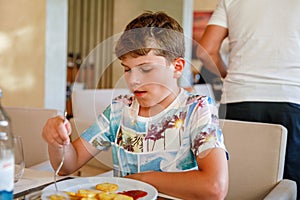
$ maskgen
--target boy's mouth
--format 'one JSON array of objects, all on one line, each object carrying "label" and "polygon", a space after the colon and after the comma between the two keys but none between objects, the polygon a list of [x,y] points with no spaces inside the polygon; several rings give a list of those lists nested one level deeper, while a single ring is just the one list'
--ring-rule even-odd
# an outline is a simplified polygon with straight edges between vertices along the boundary
[{"label": "boy's mouth", "polygon": [[147,92],[145,91],[134,91],[134,95],[137,96],[141,96],[145,94]]}]

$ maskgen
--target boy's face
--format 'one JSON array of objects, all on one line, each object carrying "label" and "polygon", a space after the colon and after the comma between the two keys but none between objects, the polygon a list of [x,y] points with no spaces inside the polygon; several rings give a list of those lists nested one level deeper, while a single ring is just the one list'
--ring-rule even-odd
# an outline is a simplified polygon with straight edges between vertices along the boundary
[{"label": "boy's face", "polygon": [[121,64],[124,68],[124,74],[126,82],[130,91],[134,94],[138,101],[141,107],[150,107],[158,105],[164,106],[165,105],[169,105],[176,97],[179,91],[179,88],[177,84],[177,77],[173,75],[176,73],[177,69],[175,69],[174,63],[169,63],[165,58],[161,56],[157,56],[151,51],[145,56],[134,57],[127,55],[121,60]]}]

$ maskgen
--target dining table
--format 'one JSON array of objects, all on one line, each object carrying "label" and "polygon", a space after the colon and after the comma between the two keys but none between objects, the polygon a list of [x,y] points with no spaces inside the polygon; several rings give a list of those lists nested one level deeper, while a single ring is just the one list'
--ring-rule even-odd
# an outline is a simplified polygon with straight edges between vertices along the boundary
[{"label": "dining table", "polygon": [[[28,198],[34,194],[39,194],[39,198],[35,198],[36,200],[40,199],[41,191],[46,187],[52,184],[54,184],[54,172],[49,170],[40,170],[33,168],[25,168],[24,173],[22,177],[19,181],[15,183],[14,188],[14,200],[26,200],[31,198]],[[157,199],[158,200],[178,200],[180,199],[164,194],[158,192]],[[100,177],[113,177],[113,170],[109,170],[104,172],[97,175],[95,176]],[[79,177],[75,176],[71,175],[72,176],[58,176],[57,178],[57,182],[64,181],[70,179],[74,179]]]}]

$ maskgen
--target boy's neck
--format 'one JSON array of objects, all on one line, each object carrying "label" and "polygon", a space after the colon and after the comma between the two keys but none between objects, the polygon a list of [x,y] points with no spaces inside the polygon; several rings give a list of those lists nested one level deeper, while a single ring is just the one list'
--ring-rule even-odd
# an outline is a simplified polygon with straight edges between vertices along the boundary
[{"label": "boy's neck", "polygon": [[153,106],[149,107],[144,107],[140,106],[138,115],[144,117],[151,117],[156,115],[165,110],[177,97],[180,93],[181,92],[181,88],[179,86],[177,89],[177,92],[172,93],[164,99],[164,100],[157,104]]}]

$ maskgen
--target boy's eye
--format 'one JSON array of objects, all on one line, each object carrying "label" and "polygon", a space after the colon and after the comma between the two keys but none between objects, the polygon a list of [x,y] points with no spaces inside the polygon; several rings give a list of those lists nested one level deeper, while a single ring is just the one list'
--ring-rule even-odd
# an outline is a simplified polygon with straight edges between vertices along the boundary
[{"label": "boy's eye", "polygon": [[130,68],[128,67],[124,67],[124,72],[126,72],[124,73],[129,72],[136,69],[137,70],[143,73],[148,73],[152,71],[153,67],[151,66],[141,66],[139,67]]},{"label": "boy's eye", "polygon": [[143,66],[139,68],[140,71],[145,73],[150,72],[153,68],[150,66]]},{"label": "boy's eye", "polygon": [[132,68],[124,67],[124,72],[129,72],[131,69]]}]

